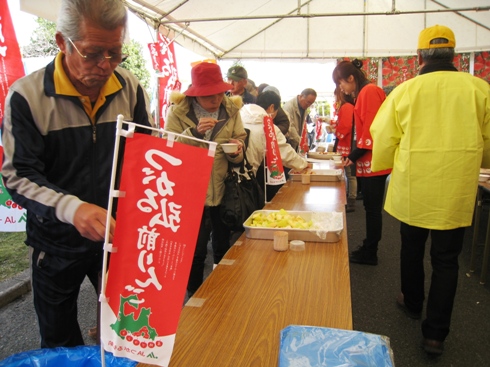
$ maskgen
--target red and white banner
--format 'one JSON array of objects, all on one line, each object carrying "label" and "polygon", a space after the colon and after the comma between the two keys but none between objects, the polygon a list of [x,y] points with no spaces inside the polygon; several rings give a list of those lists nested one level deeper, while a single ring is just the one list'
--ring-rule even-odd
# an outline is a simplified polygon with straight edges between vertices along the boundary
[{"label": "red and white banner", "polygon": [[266,139],[266,183],[272,185],[278,185],[282,184],[286,182],[282,161],[272,118],[269,116],[265,116],[263,125]]},{"label": "red and white banner", "polygon": [[109,265],[105,297],[102,301],[101,336],[104,349],[116,355],[152,365],[167,366],[172,353],[176,331],[184,299],[213,162],[214,154],[209,150],[167,140],[135,133],[133,138],[127,138],[125,150],[120,190],[124,195],[118,198],[117,222]]},{"label": "red and white banner", "polygon": [[[13,82],[25,75],[21,55],[9,10],[7,1],[0,1],[0,128],[3,120],[5,108],[5,100],[9,88]],[[24,209],[14,203],[2,183],[0,178],[0,232],[20,232],[25,231],[26,214]],[[3,148],[0,136],[0,168],[3,158]]]},{"label": "red and white banner", "polygon": [[169,95],[174,90],[180,90],[181,84],[178,78],[178,74],[173,43],[160,33],[158,33],[159,39],[157,43],[150,43],[148,46],[150,51],[153,68],[158,72],[158,104],[160,119],[158,122],[160,129],[164,127],[164,122],[169,105]]},{"label": "red and white banner", "polygon": [[307,128],[307,124],[306,119],[304,122],[303,120],[301,136],[299,147],[299,151],[306,154],[309,150],[308,140],[307,133],[308,135]]}]

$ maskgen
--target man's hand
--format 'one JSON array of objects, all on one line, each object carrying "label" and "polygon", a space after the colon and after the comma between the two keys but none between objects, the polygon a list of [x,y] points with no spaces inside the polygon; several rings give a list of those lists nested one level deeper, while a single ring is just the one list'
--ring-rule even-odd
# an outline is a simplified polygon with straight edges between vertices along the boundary
[{"label": "man's hand", "polygon": [[[104,241],[106,228],[106,222],[107,210],[93,204],[85,203],[76,210],[74,217],[74,225],[81,235],[86,238],[97,242]],[[112,242],[115,226],[115,220],[111,216],[109,235],[109,242]]]}]

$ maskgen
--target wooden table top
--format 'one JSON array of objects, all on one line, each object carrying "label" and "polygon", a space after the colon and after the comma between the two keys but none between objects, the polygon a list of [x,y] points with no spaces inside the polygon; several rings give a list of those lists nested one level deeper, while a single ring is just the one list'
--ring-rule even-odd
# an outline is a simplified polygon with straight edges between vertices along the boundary
[{"label": "wooden table top", "polygon": [[[347,329],[352,329],[352,317],[346,222],[344,214],[344,229],[337,243],[307,242],[304,251],[297,252],[293,251],[279,252],[273,250],[273,241],[250,239],[243,234],[182,310],[170,367],[196,366],[276,366],[278,361],[280,338],[280,331],[288,325],[307,325]],[[345,199],[345,186],[343,182],[314,182],[309,185],[288,181],[265,209],[274,209],[321,211],[344,211]],[[141,363],[137,366],[149,366]]]}]

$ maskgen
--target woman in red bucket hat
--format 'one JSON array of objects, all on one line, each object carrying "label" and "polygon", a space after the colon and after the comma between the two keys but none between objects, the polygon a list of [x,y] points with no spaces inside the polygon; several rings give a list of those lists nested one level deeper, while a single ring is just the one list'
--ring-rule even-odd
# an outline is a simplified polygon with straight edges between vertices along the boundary
[{"label": "woman in red bucket hat", "polygon": [[[225,97],[225,92],[231,89],[232,85],[224,82],[219,64],[202,62],[193,66],[191,73],[192,85],[183,93],[173,92],[170,98],[172,104],[168,111],[164,130],[218,143],[202,216],[196,248],[187,289],[190,298],[203,282],[204,265],[207,253],[207,245],[212,231],[212,243],[214,264],[218,264],[221,259],[230,247],[230,229],[220,220],[220,206],[224,193],[224,182],[228,167],[228,162],[239,163],[243,160],[244,141],[247,135],[242,123],[239,111],[243,103],[240,97]],[[225,153],[221,147],[221,143],[238,143],[238,149],[235,153],[229,154]],[[191,145],[207,147],[206,143],[178,137],[177,140]]]}]

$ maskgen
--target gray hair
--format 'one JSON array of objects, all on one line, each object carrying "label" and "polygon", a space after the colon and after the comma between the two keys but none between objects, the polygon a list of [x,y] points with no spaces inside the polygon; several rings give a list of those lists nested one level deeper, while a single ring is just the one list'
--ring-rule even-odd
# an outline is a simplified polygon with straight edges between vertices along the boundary
[{"label": "gray hair", "polygon": [[262,92],[271,91],[275,93],[280,97],[280,93],[278,89],[276,87],[272,86],[266,86],[263,90]]},{"label": "gray hair", "polygon": [[305,99],[308,95],[315,95],[313,96],[317,97],[317,93],[314,89],[310,88],[308,88],[304,89],[301,93],[301,97],[302,95]]},{"label": "gray hair", "polygon": [[[113,30],[123,25],[123,39],[124,39],[127,27],[127,11],[123,4],[120,0],[62,0],[60,11],[57,24],[57,31],[61,32],[63,37],[72,39],[74,41],[81,39],[80,30],[80,26],[82,21],[86,20],[102,28],[109,30]],[[71,45],[68,43],[69,47],[71,51]]]},{"label": "gray hair", "polygon": [[[455,51],[453,47],[443,47],[439,48],[420,49],[419,52],[421,57],[424,63],[443,62],[453,62]],[[447,43],[449,41],[445,38],[438,38],[431,40],[431,44]]]}]

